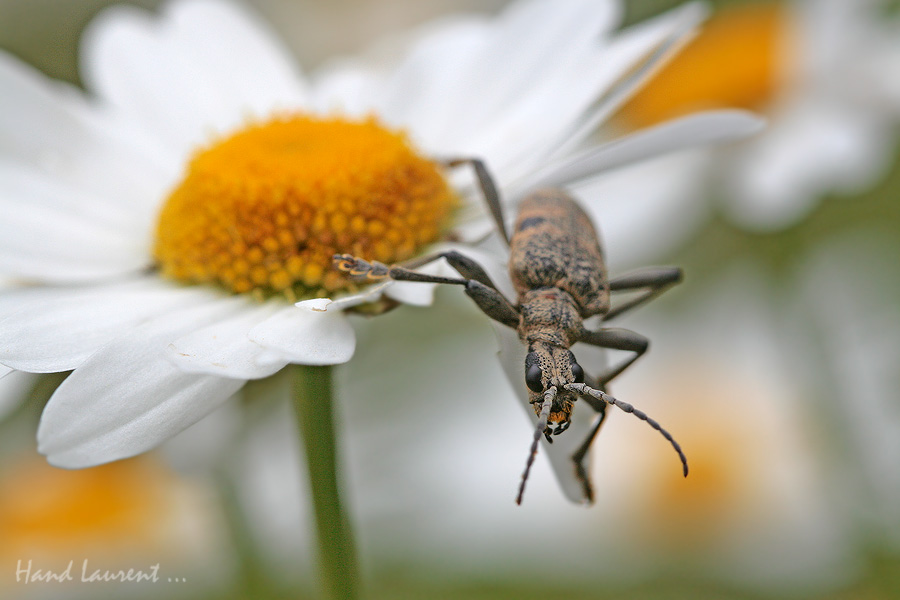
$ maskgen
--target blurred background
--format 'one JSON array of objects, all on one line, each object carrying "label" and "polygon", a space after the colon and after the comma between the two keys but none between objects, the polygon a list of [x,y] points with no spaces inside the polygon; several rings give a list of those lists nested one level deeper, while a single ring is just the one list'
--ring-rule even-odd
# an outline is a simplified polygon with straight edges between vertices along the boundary
[{"label": "blurred background", "polygon": [[[359,354],[337,371],[346,491],[357,534],[367,598],[641,598],[809,598],[874,600],[900,598],[900,173],[896,150],[900,104],[900,12],[895,2],[867,0],[713,1],[707,28],[598,134],[608,137],[702,108],[743,107],[767,116],[767,132],[731,148],[689,152],[611,173],[573,193],[602,199],[592,212],[604,235],[612,274],[649,263],[683,266],[686,282],[620,323],[650,337],[653,350],[615,382],[615,395],[647,411],[676,436],[690,459],[692,473],[685,481],[668,446],[642,422],[613,412],[594,446],[595,506],[573,506],[561,495],[548,465],[539,457],[523,507],[512,504],[532,431],[500,371],[491,325],[457,289],[440,290],[432,308],[403,307],[377,319],[359,321]],[[4,379],[0,408],[0,598],[315,598],[314,559],[305,475],[285,402],[253,407],[235,401],[153,454],[75,473],[50,468],[35,450],[34,433],[43,403],[61,379],[14,373]],[[498,12],[507,3],[499,0],[248,0],[310,70],[441,15],[459,11]],[[0,0],[0,48],[56,78],[78,84],[78,42],[81,31],[107,0]],[[62,569],[72,560],[76,580],[82,569],[158,568],[165,584],[60,585],[16,583],[17,570]],[[625,3],[624,27],[678,5],[671,0],[632,0]],[[162,2],[144,0],[131,3],[155,10]],[[287,389],[278,377],[257,384]]]}]

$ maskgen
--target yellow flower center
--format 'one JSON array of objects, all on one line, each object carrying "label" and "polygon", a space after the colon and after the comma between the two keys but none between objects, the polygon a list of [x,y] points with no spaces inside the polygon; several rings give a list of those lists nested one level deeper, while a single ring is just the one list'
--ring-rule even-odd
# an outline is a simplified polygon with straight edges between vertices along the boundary
[{"label": "yellow flower center", "polygon": [[784,60],[788,29],[787,11],[783,6],[773,3],[755,3],[726,9],[713,16],[695,37],[634,96],[623,109],[621,115],[629,125],[636,128],[648,126],[695,111],[722,108],[743,108],[760,111],[770,101],[785,75]]},{"label": "yellow flower center", "polygon": [[235,293],[252,292],[263,297],[281,293],[289,299],[318,296],[353,287],[343,274],[331,268],[332,254],[349,253],[388,264],[410,258],[440,235],[457,200],[436,164],[416,154],[403,134],[387,130],[372,119],[360,122],[292,115],[249,127],[195,154],[184,178],[168,198],[160,214],[154,255],[163,274],[184,283],[220,285]]}]

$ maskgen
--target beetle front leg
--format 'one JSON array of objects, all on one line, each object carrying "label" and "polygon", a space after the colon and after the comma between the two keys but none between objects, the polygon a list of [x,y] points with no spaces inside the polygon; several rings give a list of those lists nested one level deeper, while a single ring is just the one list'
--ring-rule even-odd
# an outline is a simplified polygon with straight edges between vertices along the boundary
[{"label": "beetle front leg", "polygon": [[520,315],[516,308],[498,291],[475,280],[467,280],[465,292],[488,317],[515,330],[519,327]]},{"label": "beetle front leg", "polygon": [[598,382],[602,386],[608,383],[622,372],[647,351],[650,341],[645,337],[635,332],[620,328],[604,328],[596,331],[583,330],[577,341],[600,347],[635,352],[633,356],[625,360],[598,376]]},{"label": "beetle front leg", "polygon": [[409,269],[415,269],[428,264],[437,260],[443,258],[459,273],[465,278],[478,281],[483,284],[495,290],[499,291],[497,287],[481,266],[476,262],[470,258],[454,250],[434,254],[401,263],[399,266]]},{"label": "beetle front leg", "polygon": [[[486,315],[498,322],[513,328],[518,328],[520,318],[517,310],[500,292],[476,279],[444,277],[421,273],[399,266],[389,266],[376,262],[371,263],[350,254],[333,256],[334,267],[353,276],[362,277],[372,281],[387,279],[402,281],[459,285],[464,286],[466,293]],[[478,269],[490,284],[490,280],[479,266]]]},{"label": "beetle front leg", "polygon": [[609,320],[658,296],[674,285],[682,281],[683,273],[681,269],[676,267],[651,267],[610,279],[609,284],[610,291],[623,291],[645,289],[644,293],[618,306],[612,308],[604,317],[604,321]]}]

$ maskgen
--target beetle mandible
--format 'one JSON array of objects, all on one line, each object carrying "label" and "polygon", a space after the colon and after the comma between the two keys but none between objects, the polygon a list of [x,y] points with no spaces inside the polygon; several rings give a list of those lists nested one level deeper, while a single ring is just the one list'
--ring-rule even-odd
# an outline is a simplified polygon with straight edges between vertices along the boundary
[{"label": "beetle mandible", "polygon": [[[373,281],[387,279],[460,285],[485,314],[498,322],[516,330],[527,351],[525,362],[525,380],[538,422],[516,500],[520,504],[542,434],[549,441],[569,427],[575,401],[582,396],[598,414],[589,433],[572,458],[586,498],[591,502],[594,496],[584,461],[592,442],[604,422],[607,405],[613,405],[640,418],[663,435],[679,455],[685,477],[689,472],[686,457],[673,437],[648,415],[604,392],[605,386],[647,351],[649,343],[646,337],[626,329],[604,327],[594,331],[585,327],[584,320],[597,314],[605,322],[655,297],[682,280],[682,269],[671,267],[650,268],[609,279],[598,234],[584,210],[562,189],[537,189],[522,200],[511,238],[507,233],[499,196],[488,170],[480,159],[467,158],[443,161],[448,167],[471,164],[498,230],[509,247],[509,273],[518,296],[516,305],[505,297],[478,263],[456,251],[444,252],[391,267],[347,254],[333,256],[335,267],[351,275]],[[569,348],[577,342],[634,353],[589,381]],[[442,257],[463,277],[457,278],[427,275],[413,270]],[[620,291],[638,291],[636,296],[611,308],[610,293]]]}]

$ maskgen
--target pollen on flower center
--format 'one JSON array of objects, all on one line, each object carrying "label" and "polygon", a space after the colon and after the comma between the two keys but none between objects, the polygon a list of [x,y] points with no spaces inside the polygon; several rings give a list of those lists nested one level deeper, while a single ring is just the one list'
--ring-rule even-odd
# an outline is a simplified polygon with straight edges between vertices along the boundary
[{"label": "pollen on flower center", "polygon": [[693,111],[723,108],[762,109],[772,98],[786,75],[789,65],[784,64],[790,41],[788,12],[780,3],[765,2],[726,8],[714,15],[702,28],[699,33],[626,104],[620,115],[633,127],[646,127]]},{"label": "pollen on flower center", "polygon": [[290,115],[247,128],[194,155],[185,176],[167,200],[160,213],[154,254],[164,275],[186,283],[218,284],[235,293],[284,294],[290,299],[322,295],[353,286],[342,274],[331,269],[331,257],[337,253],[348,253],[390,264],[414,256],[423,246],[437,240],[457,199],[435,163],[415,154],[404,135],[387,130],[373,119],[357,122]]}]

